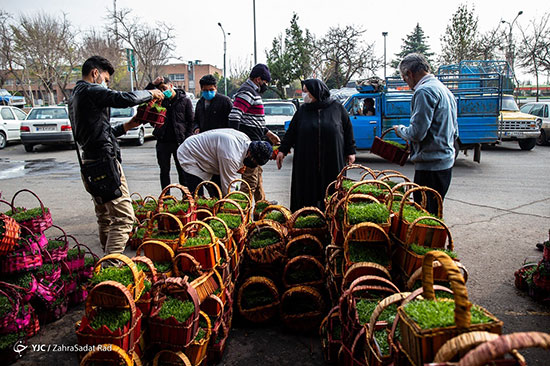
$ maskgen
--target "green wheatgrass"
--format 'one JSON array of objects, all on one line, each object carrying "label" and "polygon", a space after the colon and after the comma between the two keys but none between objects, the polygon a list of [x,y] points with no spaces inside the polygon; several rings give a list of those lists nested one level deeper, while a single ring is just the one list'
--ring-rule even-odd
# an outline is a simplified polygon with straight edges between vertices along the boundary
[{"label": "green wheatgrass", "polygon": [[170,262],[155,262],[153,263],[158,273],[165,273],[171,270],[172,268],[172,263]]},{"label": "green wheatgrass", "polygon": [[21,287],[25,289],[29,289],[33,278],[30,272],[25,272],[23,273],[15,274],[7,277],[3,280],[8,283]]},{"label": "green wheatgrass", "polygon": [[[416,209],[414,206],[405,204],[403,208],[402,219],[409,223],[411,223],[418,218],[424,216],[436,217],[438,216]],[[423,219],[418,223],[431,226],[441,226],[441,224],[434,220],[427,219]],[[397,213],[399,212],[400,208],[400,202],[394,202],[392,206],[392,210]]]},{"label": "green wheatgrass", "polygon": [[102,326],[106,326],[111,331],[115,331],[122,328],[129,323],[131,318],[131,314],[129,310],[109,309],[101,309],[94,315],[90,322],[90,326],[95,330],[99,330]]},{"label": "green wheatgrass", "polygon": [[[241,209],[246,209],[248,206],[248,201],[239,201],[235,200],[235,202],[239,205]],[[234,204],[230,202],[226,202],[223,206],[224,209],[236,209],[235,205]]]},{"label": "green wheatgrass", "polygon": [[262,284],[251,284],[244,289],[242,295],[241,304],[243,309],[250,309],[271,304],[274,300],[274,297],[270,290]]},{"label": "green wheatgrass", "polygon": [[255,207],[255,212],[259,214],[260,213],[271,204],[269,202],[261,201],[257,203]]},{"label": "green wheatgrass", "polygon": [[199,206],[205,206],[209,208],[213,208],[213,207],[218,200],[218,198],[213,197],[211,198],[199,198],[196,200],[196,204]]},{"label": "green wheatgrass", "polygon": [[[452,300],[441,300],[437,301],[431,300],[417,300],[409,303],[404,306],[405,313],[422,329],[430,329],[454,326],[455,322],[454,316],[455,310],[455,302]],[[482,324],[494,321],[489,317],[477,306],[474,305],[470,308],[471,316],[471,324]]]},{"label": "green wheatgrass", "polygon": [[181,212],[185,213],[188,211],[189,207],[189,203],[187,202],[179,202],[171,205],[167,205],[167,207],[166,208],[168,212],[172,214],[176,214]]},{"label": "green wheatgrass", "polygon": [[[367,194],[373,196],[378,197],[384,194],[384,191],[376,185],[370,184],[364,184],[353,189],[352,193],[356,193]],[[357,181],[345,180],[342,182],[342,186],[347,192],[354,184],[358,183]]]},{"label": "green wheatgrass", "polygon": [[211,238],[208,236],[198,236],[194,237],[188,237],[183,244],[184,247],[191,247],[198,246],[207,245],[211,243]]},{"label": "green wheatgrass", "polygon": [[62,248],[66,245],[66,242],[61,240],[57,240],[49,239],[48,241],[47,250],[50,252],[57,249]]},{"label": "green wheatgrass", "polygon": [[389,263],[389,259],[385,246],[362,242],[357,242],[353,241],[349,243],[349,258],[352,263],[365,262],[371,262],[379,264],[386,267]]},{"label": "green wheatgrass", "polygon": [[264,248],[270,245],[276,244],[281,240],[278,234],[270,230],[257,230],[253,232],[250,238],[249,243],[250,248],[255,249]]},{"label": "green wheatgrass", "polygon": [[[18,222],[22,222],[27,221],[31,219],[41,217],[43,214],[42,208],[40,207],[30,209],[26,209],[22,207],[17,207],[15,210],[15,214],[12,209],[4,214],[10,216]],[[45,213],[49,213],[49,210],[46,206],[44,209]]]},{"label": "green wheatgrass", "polygon": [[301,216],[297,218],[294,224],[294,228],[319,228],[324,226],[325,224],[325,220],[321,217],[318,215],[308,215],[306,216]]},{"label": "green wheatgrass", "polygon": [[85,255],[85,251],[84,250],[77,247],[78,248],[72,248],[67,251],[67,260],[69,261],[74,259],[79,258]]},{"label": "green wheatgrass", "polygon": [[398,148],[402,150],[406,150],[406,146],[398,142],[390,140],[384,140],[384,142],[385,142],[392,145],[397,147]]},{"label": "green wheatgrass", "polygon": [[[209,220],[207,223],[210,227],[214,233],[214,235],[218,238],[225,238],[227,235],[226,229],[224,225],[220,222],[216,220]],[[199,236],[209,237],[210,234],[206,228],[202,228],[199,232]]]},{"label": "green wheatgrass", "polygon": [[125,265],[124,267],[109,267],[101,269],[99,273],[93,275],[90,281],[90,285],[96,285],[102,282],[110,280],[118,282],[125,286],[127,286],[134,283],[133,275],[131,269]]},{"label": "green wheatgrass", "polygon": [[199,328],[198,332],[194,340],[195,342],[199,342],[204,339],[206,335],[206,331],[203,328]]},{"label": "green wheatgrass", "polygon": [[272,210],[264,216],[264,219],[271,220],[281,223],[283,223],[285,222],[285,218],[283,214],[279,211],[275,210]]},{"label": "green wheatgrass", "polygon": [[179,239],[180,233],[176,232],[172,233],[163,232],[159,232],[155,230],[151,235],[151,238],[154,239],[173,240]]},{"label": "green wheatgrass", "polygon": [[41,267],[37,268],[34,272],[38,277],[42,277],[46,275],[48,275],[58,270],[59,268],[59,264],[55,263],[44,263]]},{"label": "green wheatgrass", "polygon": [[385,204],[379,203],[357,202],[355,203],[350,203],[348,207],[348,219],[349,223],[353,225],[358,224],[364,222],[370,222],[379,224],[388,222],[390,214],[389,210]]},{"label": "green wheatgrass", "polygon": [[23,332],[15,333],[11,333],[0,335],[0,350],[4,350],[12,347],[18,342],[16,341],[22,340],[26,338],[26,334],[23,330]]},{"label": "green wheatgrass", "polygon": [[90,267],[95,265],[96,262],[97,264],[97,259],[92,256],[86,256],[85,259],[85,267]]},{"label": "green wheatgrass", "polygon": [[[453,300],[454,299],[454,295],[455,294],[440,290],[435,290],[435,297],[438,298],[444,298]],[[434,285],[438,285],[451,289],[451,284],[447,281],[434,281]],[[417,289],[422,287],[422,283],[420,279],[414,283],[412,290],[411,288],[411,292]]]},{"label": "green wheatgrass", "polygon": [[454,259],[457,258],[457,254],[453,251],[448,250],[443,248],[434,248],[422,246],[420,246],[416,244],[412,244],[409,249],[414,252],[414,253],[418,255],[422,255],[422,256],[429,252],[434,250],[443,252],[450,256],[450,257]]},{"label": "green wheatgrass", "polygon": [[12,311],[12,305],[10,301],[7,296],[1,295],[0,296],[0,317],[2,317],[6,315]]},{"label": "green wheatgrass", "polygon": [[287,275],[287,280],[289,284],[300,284],[312,282],[317,281],[321,279],[321,275],[318,270],[312,269],[307,270],[307,269],[302,270],[300,269],[296,269],[292,271]]},{"label": "green wheatgrass", "polygon": [[195,306],[192,302],[187,300],[183,301],[177,298],[171,296],[167,296],[158,314],[159,318],[163,320],[173,317],[180,323],[185,323],[191,315],[195,310]]},{"label": "green wheatgrass", "polygon": [[248,201],[248,199],[246,195],[242,193],[236,192],[230,192],[226,197],[226,198],[237,201]]},{"label": "green wheatgrass", "polygon": [[241,217],[238,215],[229,214],[225,213],[219,213],[215,216],[223,220],[227,225],[230,229],[236,229],[241,225],[242,221]]}]

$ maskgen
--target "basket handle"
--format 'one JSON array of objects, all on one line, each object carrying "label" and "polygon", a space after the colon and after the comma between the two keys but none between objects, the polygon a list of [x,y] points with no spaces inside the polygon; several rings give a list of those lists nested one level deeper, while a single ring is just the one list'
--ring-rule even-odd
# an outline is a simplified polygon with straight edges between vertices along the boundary
[{"label": "basket handle", "polygon": [[179,227],[179,243],[177,244],[181,244],[183,237],[182,239],[183,231],[183,224],[182,224],[180,219],[175,215],[167,212],[160,212],[156,214],[148,221],[148,225],[147,229],[150,236],[151,235],[154,229],[154,223],[158,217],[165,216],[176,222],[178,227]]},{"label": "basket handle", "polygon": [[5,200],[1,199],[0,198],[0,203],[3,203],[9,206],[12,211],[13,212],[14,212],[14,208],[12,204],[9,202]]},{"label": "basket handle", "polygon": [[446,254],[440,251],[429,251],[424,257],[422,267],[422,280],[424,297],[429,300],[435,300],[434,282],[433,275],[433,261],[437,260],[441,263],[447,274],[454,295],[455,305],[455,323],[458,328],[466,328],[470,326],[471,315],[470,310],[472,305],[468,298],[468,294],[463,277],[454,261]]},{"label": "basket handle", "polygon": [[[384,177],[390,175],[396,175],[404,177],[408,180],[408,178],[406,177],[400,172],[396,170],[390,169],[384,169],[386,170],[379,171],[376,177],[377,180],[380,176]],[[380,178],[379,180],[381,180]]]},{"label": "basket handle", "polygon": [[[380,139],[384,140],[385,135],[395,130],[392,128],[394,127],[390,128],[389,128],[382,132]],[[403,140],[406,142],[406,150],[408,151],[410,148],[409,142],[407,140]],[[395,135],[398,137],[400,137],[396,135],[398,134]]]},{"label": "basket handle", "polygon": [[362,174],[361,177],[360,181],[367,180],[367,177],[370,176],[371,178],[371,180],[375,180],[379,174],[380,172],[377,170],[370,170],[372,171],[368,171]]},{"label": "basket handle", "polygon": [[159,203],[163,203],[163,200],[167,197],[166,193],[172,188],[176,188],[180,190],[182,193],[182,199],[183,201],[186,197],[190,204],[190,206],[194,206],[195,204],[193,197],[187,188],[187,187],[177,183],[172,183],[174,184],[170,184],[163,189],[158,199]]},{"label": "basket handle", "polygon": [[134,192],[130,194],[130,200],[135,195],[139,197],[138,200],[132,200],[134,202],[141,201],[143,204],[143,197],[138,192]]},{"label": "basket handle", "polygon": [[271,220],[259,220],[248,225],[248,230],[247,241],[252,237],[252,233],[256,230],[260,231],[267,228],[268,229],[272,231],[276,232],[279,237],[280,241],[284,241],[285,235],[278,224],[273,223]]},{"label": "basket handle", "polygon": [[212,181],[206,180],[205,181],[201,181],[197,186],[193,194],[195,201],[199,198],[198,194],[201,188],[207,185],[211,185],[215,190],[217,194],[219,199],[223,199],[222,193],[218,185]]},{"label": "basket handle", "polygon": [[260,215],[260,219],[264,219],[266,215],[272,211],[277,211],[279,212],[285,217],[286,221],[290,220],[291,215],[287,208],[281,205],[269,205],[262,211]]},{"label": "basket handle", "polygon": [[213,231],[210,226],[206,223],[205,222],[196,220],[197,221],[192,221],[188,223],[184,226],[183,227],[182,231],[183,237],[184,239],[188,238],[186,234],[189,228],[195,225],[198,225],[204,227],[207,231],[210,237],[210,243],[214,244],[216,243],[215,239],[217,238],[213,232]]},{"label": "basket handle", "polygon": [[371,172],[371,176],[374,176],[371,169],[367,167],[360,164],[349,164],[351,165],[347,165],[341,170],[336,179],[337,183],[336,184],[336,189],[340,189],[343,179],[344,178],[347,171],[350,170],[355,169],[359,169],[366,172]]},{"label": "basket handle", "polygon": [[325,199],[329,197],[331,189],[334,190],[336,190],[335,189],[337,182],[338,181],[334,180],[328,185],[325,191]]},{"label": "basket handle", "polygon": [[230,203],[235,206],[241,217],[241,220],[242,224],[246,224],[246,220],[245,215],[242,209],[239,204],[233,200],[224,198],[222,199],[217,201],[213,206],[212,211],[214,215],[214,216],[223,209],[223,204],[226,203]]},{"label": "basket handle", "polygon": [[374,337],[374,327],[376,322],[378,318],[385,308],[389,306],[400,302],[410,295],[410,292],[398,292],[387,297],[378,303],[373,312],[370,318],[368,329],[369,331],[367,336],[368,338],[368,342],[371,343]]},{"label": "basket handle", "polygon": [[247,210],[247,211],[251,209],[252,205],[252,200],[250,196],[245,193],[241,191],[231,191],[233,192],[228,192],[226,196],[224,198],[228,199],[232,199],[231,196],[237,194],[242,194],[246,197],[247,203],[247,207],[244,209]]},{"label": "basket handle", "polygon": [[130,310],[131,319],[130,320],[130,324],[134,323],[136,319],[136,307],[134,299],[128,289],[123,285],[118,282],[112,280],[108,280],[99,283],[93,287],[90,291],[86,300],[85,307],[85,313],[87,317],[89,317],[94,306],[93,302],[94,298],[94,293],[99,291],[104,287],[109,287],[114,288],[120,291],[127,303]]},{"label": "basket handle", "polygon": [[185,366],[192,366],[192,365],[187,356],[181,351],[162,350],[156,354],[153,360],[153,366],[158,366],[159,364],[160,357],[164,354],[171,354],[179,359],[184,365]]},{"label": "basket handle", "polygon": [[227,189],[228,194],[232,191],[231,189],[234,183],[241,183],[245,185],[246,185],[247,188],[249,193],[248,194],[249,200],[252,201],[252,190],[248,182],[240,178],[237,178],[229,182]]},{"label": "basket handle", "polygon": [[[422,267],[418,267],[412,274],[407,282],[406,287],[409,290],[413,288],[414,284],[422,275]],[[455,261],[455,263],[459,269],[461,269],[465,284],[467,282],[469,274],[467,268],[460,262]],[[435,268],[440,267],[441,263],[437,260],[433,262],[434,269]]]},{"label": "basket handle", "polygon": [[17,195],[18,195],[22,192],[28,192],[34,196],[35,197],[36,197],[40,204],[41,210],[42,210],[42,214],[46,214],[45,209],[43,203],[37,195],[32,191],[28,189],[22,189],[18,191],[17,191],[12,198],[11,203],[12,209],[14,213],[16,209],[16,207],[14,204],[15,199]]},{"label": "basket handle", "polygon": [[288,223],[289,224],[289,228],[294,228],[294,225],[297,218],[304,214],[314,214],[322,218],[325,223],[325,227],[327,225],[326,218],[324,214],[319,208],[310,206],[311,207],[304,207],[298,210],[292,214]]},{"label": "basket handle", "polygon": [[364,275],[366,276],[361,276],[354,280],[350,285],[348,289],[349,293],[356,291],[359,287],[370,286],[385,287],[392,290],[397,293],[401,291],[399,289],[395,284],[389,280],[385,278],[378,276],[368,275]]},{"label": "basket handle", "polygon": [[434,359],[434,363],[443,363],[452,360],[457,354],[466,350],[471,349],[485,342],[498,338],[499,334],[492,333],[485,331],[475,331],[473,332],[463,333],[447,341],[438,351]]},{"label": "basket handle", "polygon": [[179,264],[179,259],[183,257],[190,261],[195,266],[196,270],[200,273],[202,272],[201,264],[191,255],[187,253],[179,253],[174,259],[174,268],[175,276],[180,277],[182,277],[182,274],[179,269],[178,262]]},{"label": "basket handle", "polygon": [[136,256],[132,257],[132,261],[146,264],[148,267],[151,274],[151,282],[154,283],[157,281],[157,272],[155,267],[151,259],[145,256],[137,256],[137,253]]},{"label": "basket handle", "polygon": [[[111,351],[117,354],[127,366],[134,366],[134,362],[133,361],[123,349],[113,344],[105,344],[101,345],[104,349],[111,349]],[[101,351],[97,350],[92,350],[87,353],[82,360],[80,364],[82,366],[84,366],[89,362],[91,357],[95,354]]]},{"label": "basket handle", "polygon": [[353,237],[354,232],[367,227],[372,230],[376,231],[382,235],[388,245],[388,248],[391,248],[391,241],[387,233],[378,225],[374,223],[368,222],[363,222],[353,226],[349,231],[344,240],[344,254],[348,254],[349,244]]},{"label": "basket handle", "polygon": [[483,365],[497,357],[505,355],[513,350],[533,347],[537,347],[545,349],[550,349],[550,335],[542,332],[520,332],[500,336],[493,340],[484,343],[467,353],[459,362],[458,366],[478,366]]},{"label": "basket handle", "polygon": [[425,219],[430,219],[436,221],[441,224],[447,233],[447,250],[454,251],[454,244],[450,230],[446,224],[440,219],[435,217],[429,216],[421,216],[414,220],[409,226],[406,235],[405,244],[408,248],[412,243],[413,239],[412,234],[415,227],[421,221]]},{"label": "basket handle", "polygon": [[406,200],[406,198],[415,192],[431,192],[434,196],[435,197],[438,204],[438,212],[437,217],[442,218],[443,218],[443,201],[440,194],[435,190],[431,188],[423,186],[419,186],[421,187],[417,187],[407,190],[403,196],[400,207],[399,216],[400,218],[402,215],[403,207],[404,203]]},{"label": "basket handle", "polygon": [[218,217],[214,216],[209,216],[202,220],[200,220],[208,224],[209,221],[215,221],[220,222],[224,227],[225,232],[226,230],[226,234],[224,238],[218,238],[223,240],[228,239],[229,239],[230,231],[229,227],[227,225],[223,220]]},{"label": "basket handle", "polygon": [[[392,189],[392,193],[394,197],[399,196],[404,196],[404,192],[403,194],[399,193],[399,189],[403,188],[401,187],[407,188],[409,187],[414,188],[419,187],[421,186],[416,183],[412,182],[403,182],[396,184]],[[422,192],[422,197],[421,206],[425,208],[427,200],[426,193]]]},{"label": "basket handle", "polygon": [[[307,255],[301,255],[293,258],[288,261],[285,266],[283,272],[282,279],[283,277],[283,282],[288,285],[286,282],[287,273],[294,263],[302,261],[311,263],[318,269],[319,273],[322,277],[323,278],[325,277],[325,273],[323,265],[315,258],[311,256]],[[300,267],[297,269],[301,269]]]},{"label": "basket handle", "polygon": [[[378,186],[382,185],[387,190],[389,197],[389,201],[386,197],[386,205],[387,205],[389,209],[391,209],[393,201],[393,193],[391,187],[386,183],[380,180],[363,180],[353,184],[353,185],[346,193],[346,201],[350,195],[355,193],[352,192],[358,187],[364,185],[378,185]],[[358,192],[356,193],[363,194],[359,192]]]},{"label": "basket handle", "polygon": [[152,258],[151,256],[147,256],[145,253],[145,249],[146,247],[157,246],[161,247],[168,255],[170,258],[170,262],[172,262],[174,257],[174,252],[171,247],[166,244],[163,242],[156,240],[149,240],[145,241],[138,247],[136,251],[136,255],[140,256],[143,249],[145,257],[150,258],[148,259],[154,260],[158,258]]},{"label": "basket handle", "polygon": [[[314,242],[315,244],[320,250],[321,256],[324,250],[325,250],[323,245],[320,240],[316,237],[310,234],[303,234],[290,239],[289,240],[285,247],[285,253],[289,252],[288,251],[289,246],[293,244],[294,243],[306,240]],[[325,257],[328,258],[328,256]]]},{"label": "basket handle", "polygon": [[101,263],[107,260],[113,259],[118,260],[122,262],[130,268],[134,281],[134,298],[139,298],[137,291],[138,291],[137,286],[139,279],[139,272],[136,265],[131,259],[124,255],[116,253],[117,254],[109,254],[103,257],[97,261],[94,267],[94,273],[96,274],[100,272],[101,268]]}]

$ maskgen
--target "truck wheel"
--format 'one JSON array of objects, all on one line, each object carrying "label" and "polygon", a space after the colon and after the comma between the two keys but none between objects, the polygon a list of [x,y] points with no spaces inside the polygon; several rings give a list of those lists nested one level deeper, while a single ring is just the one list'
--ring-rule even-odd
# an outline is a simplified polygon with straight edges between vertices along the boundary
[{"label": "truck wheel", "polygon": [[144,134],[144,130],[142,129],[140,129],[138,134],[138,138],[136,139],[135,144],[136,146],[140,146],[144,144],[145,140]]},{"label": "truck wheel", "polygon": [[29,144],[24,144],[24,148],[26,152],[33,152],[34,146],[35,145]]},{"label": "truck wheel", "polygon": [[5,136],[4,132],[0,132],[0,149],[4,149],[7,143],[6,134]]},{"label": "truck wheel", "polygon": [[518,140],[518,143],[521,149],[522,150],[527,151],[531,150],[535,147],[536,143],[536,138],[531,138],[529,139],[522,139]]},{"label": "truck wheel", "polygon": [[540,145],[545,146],[549,145],[548,136],[547,136],[545,131],[541,129],[541,131],[539,136],[537,139],[537,144]]}]

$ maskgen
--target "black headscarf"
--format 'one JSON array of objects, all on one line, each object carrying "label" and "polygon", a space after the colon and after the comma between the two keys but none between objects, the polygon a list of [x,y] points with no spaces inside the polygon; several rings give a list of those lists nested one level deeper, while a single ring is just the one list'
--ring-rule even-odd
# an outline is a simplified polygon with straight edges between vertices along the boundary
[{"label": "black headscarf", "polygon": [[307,79],[302,82],[302,86],[305,85],[311,96],[315,98],[317,101],[313,103],[310,103],[311,106],[317,108],[322,108],[328,105],[331,101],[329,88],[327,86],[324,82],[318,79]]}]

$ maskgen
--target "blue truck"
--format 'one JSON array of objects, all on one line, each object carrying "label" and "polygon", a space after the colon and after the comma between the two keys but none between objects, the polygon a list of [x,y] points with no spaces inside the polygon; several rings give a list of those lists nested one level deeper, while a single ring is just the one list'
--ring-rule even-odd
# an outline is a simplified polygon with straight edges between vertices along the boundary
[{"label": "blue truck", "polygon": [[[480,162],[481,144],[492,144],[498,142],[498,120],[502,96],[502,76],[497,73],[483,73],[481,74],[440,74],[436,75],[453,93],[457,99],[459,138],[456,145],[457,153],[461,150],[466,153],[469,149],[474,149],[474,161]],[[377,88],[367,84],[357,87],[358,92],[347,99],[343,104],[351,117],[357,149],[370,149],[376,135],[380,137],[384,131],[398,124],[409,125],[412,93],[404,81],[397,77],[387,77],[384,88]],[[392,132],[386,135],[384,139],[405,143]],[[374,102],[374,112],[364,113],[364,105]]]},{"label": "blue truck", "polygon": [[21,108],[25,105],[26,102],[24,97],[20,96],[15,96],[11,94],[5,89],[0,89],[0,105],[13,106]]}]

